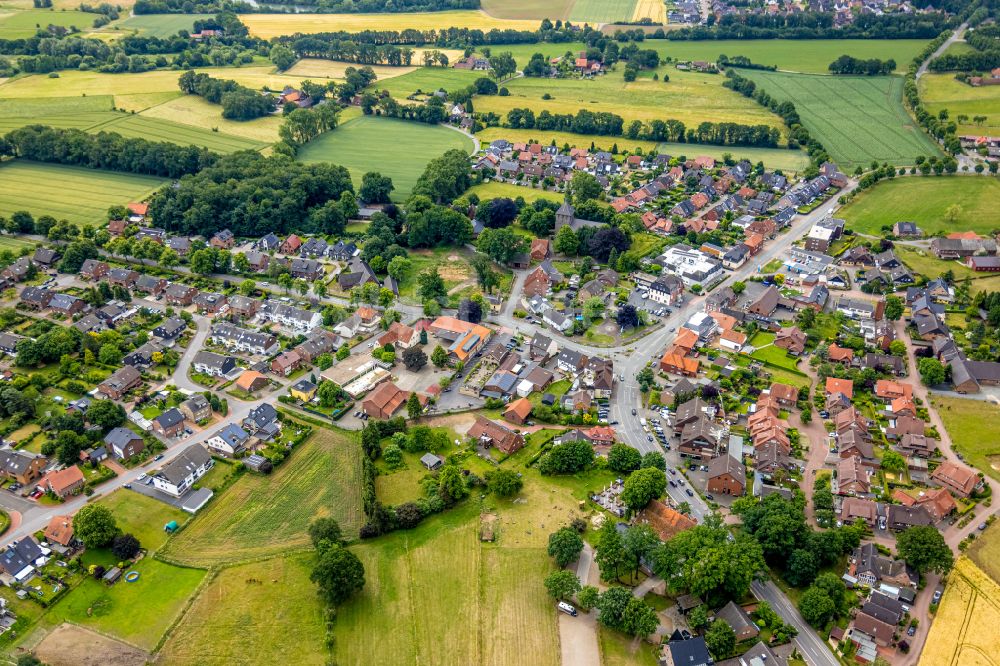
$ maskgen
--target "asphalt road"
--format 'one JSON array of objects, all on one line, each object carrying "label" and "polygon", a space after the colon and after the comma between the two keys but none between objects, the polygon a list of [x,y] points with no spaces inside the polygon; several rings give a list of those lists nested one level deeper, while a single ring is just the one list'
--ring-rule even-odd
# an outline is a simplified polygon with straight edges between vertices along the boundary
[{"label": "asphalt road", "polygon": [[799,631],[795,641],[799,650],[804,656],[807,662],[813,666],[840,666],[840,662],[827,645],[804,620],[788,598],[774,583],[769,581],[752,583],[751,590],[756,598],[767,601],[770,605],[782,618],[785,622],[793,626]]}]

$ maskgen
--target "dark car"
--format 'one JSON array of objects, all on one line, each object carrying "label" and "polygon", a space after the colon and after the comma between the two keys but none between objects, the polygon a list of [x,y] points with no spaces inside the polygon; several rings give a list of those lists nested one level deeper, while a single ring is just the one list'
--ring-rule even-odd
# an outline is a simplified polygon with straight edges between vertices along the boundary
[{"label": "dark car", "polygon": [[907,635],[911,637],[915,635],[917,628],[915,625],[911,625],[907,630]]},{"label": "dark car", "polygon": [[686,492],[687,495],[693,497],[694,495],[693,491],[689,488],[687,488],[685,492]]},{"label": "dark car", "polygon": [[714,499],[713,495],[709,494],[705,494],[705,498],[708,500],[713,501]]}]

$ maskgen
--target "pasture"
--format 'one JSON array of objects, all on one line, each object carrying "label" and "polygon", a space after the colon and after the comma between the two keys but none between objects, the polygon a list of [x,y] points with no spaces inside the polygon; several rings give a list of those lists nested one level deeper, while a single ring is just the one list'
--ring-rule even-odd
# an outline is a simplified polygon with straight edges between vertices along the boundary
[{"label": "pasture", "polygon": [[[288,76],[298,77],[302,79],[343,79],[347,68],[351,67],[358,68],[358,64],[323,59],[301,58],[292,67],[284,72]],[[410,73],[416,70],[417,66],[401,67],[396,67],[380,65],[371,66],[379,81]],[[414,59],[415,64],[418,59]]]},{"label": "pasture", "polygon": [[966,555],[981,569],[995,581],[1000,581],[1000,531],[993,529],[988,529],[976,539],[966,551]]},{"label": "pasture", "polygon": [[[405,99],[415,92],[431,93],[439,89],[454,90],[467,87],[483,75],[482,72],[475,72],[438,67],[420,67],[409,73],[382,81],[376,81],[372,87],[387,91],[396,99],[403,103],[410,103]],[[480,101],[487,98],[477,97],[475,103],[477,110]]]},{"label": "pasture", "polygon": [[[530,108],[537,114],[544,109],[554,113],[577,113],[581,108],[594,112],[610,112],[622,116],[626,125],[633,120],[676,119],[693,128],[703,121],[761,124],[785,130],[780,118],[751,100],[722,87],[723,78],[715,75],[682,72],[670,66],[658,68],[659,75],[669,74],[670,81],[654,81],[650,72],[632,82],[624,82],[623,69],[592,79],[555,79],[523,78],[511,80],[503,84],[511,91],[509,96],[476,97],[475,109],[480,112],[492,111],[504,116],[513,108]],[[544,94],[550,95],[552,99],[542,100]]]},{"label": "pasture", "polygon": [[475,194],[482,200],[503,197],[514,199],[521,197],[528,202],[543,199],[559,203],[564,199],[564,195],[560,193],[528,187],[524,187],[508,183],[489,182],[475,185],[466,192],[470,194]]},{"label": "pasture", "polygon": [[329,515],[337,519],[347,535],[355,536],[362,522],[360,500],[361,471],[360,448],[353,437],[342,432],[321,428],[295,450],[275,472],[268,476],[247,475],[217,497],[182,531],[169,541],[162,551],[165,558],[192,566],[208,566],[276,555],[309,547],[306,527],[314,518]]},{"label": "pasture", "polygon": [[962,453],[967,463],[995,479],[1000,479],[1000,444],[993,435],[993,425],[1000,417],[1000,407],[986,401],[934,396],[932,402],[952,439],[956,451]]},{"label": "pasture", "polygon": [[[1000,87],[996,86],[973,87],[956,80],[952,74],[938,74],[928,73],[919,80],[919,86],[921,99],[929,111],[936,115],[943,109],[947,109],[950,118],[957,121],[957,116],[964,115],[969,118],[958,125],[957,134],[983,135],[996,136],[1000,133]],[[971,120],[977,116],[986,116],[986,121],[980,125]]]},{"label": "pasture", "polygon": [[485,30],[494,29],[536,30],[540,20],[509,20],[496,18],[480,10],[454,10],[437,12],[346,14],[247,14],[239,16],[252,35],[266,39],[299,33],[306,34],[334,31],[359,32],[367,30],[436,30],[449,27],[460,27]]},{"label": "pasture", "polygon": [[124,30],[132,30],[145,36],[161,38],[168,38],[183,30],[191,32],[196,21],[212,18],[212,14],[147,14],[130,16],[114,25]]},{"label": "pasture", "polygon": [[16,211],[27,210],[36,216],[47,215],[85,225],[95,225],[105,222],[107,209],[113,205],[120,205],[145,198],[165,182],[159,178],[76,167],[17,160],[0,164],[0,215],[8,216]]},{"label": "pasture", "polygon": [[[996,204],[1000,197],[1000,182],[993,178],[965,176],[930,177],[911,177],[882,182],[862,193],[840,211],[840,215],[855,232],[879,236],[883,226],[891,226],[898,221],[915,221],[928,236],[942,232],[971,230],[987,235],[1000,226],[1000,211]],[[961,209],[954,225],[944,219],[945,210],[956,203]]]},{"label": "pasture", "polygon": [[539,142],[547,146],[553,141],[560,147],[568,146],[573,147],[588,147],[593,144],[596,150],[610,150],[615,143],[621,151],[633,152],[640,150],[647,152],[656,150],[659,144],[653,141],[631,140],[624,137],[613,137],[594,135],[577,134],[569,132],[511,129],[499,127],[486,127],[475,135],[483,145],[487,145],[493,140],[504,139],[514,142]]},{"label": "pasture", "polygon": [[636,7],[637,0],[576,0],[570,14],[571,21],[595,24],[613,23],[619,21],[632,20],[633,14]]},{"label": "pasture", "polygon": [[1000,620],[1000,586],[967,557],[960,557],[949,577],[941,603],[926,641],[919,662],[920,666],[956,666],[993,664],[994,660],[987,655],[995,655],[1000,647],[996,627]]},{"label": "pasture", "polygon": [[325,633],[325,609],[309,576],[314,556],[310,553],[272,559],[223,569],[212,575],[168,638],[159,654],[159,663],[167,665],[207,664],[288,663],[319,666],[328,662],[329,651],[323,644]]},{"label": "pasture", "polygon": [[267,143],[213,131],[209,129],[179,123],[169,120],[141,115],[122,115],[117,119],[88,129],[88,132],[112,132],[127,137],[202,147],[214,152],[225,154],[246,150],[257,150],[265,147]]},{"label": "pasture", "polygon": [[268,116],[247,121],[228,120],[221,117],[221,106],[213,104],[196,95],[182,95],[143,110],[140,117],[171,121],[182,120],[186,128],[198,128],[209,131],[218,129],[219,133],[212,136],[225,137],[227,141],[239,137],[250,143],[259,145],[272,143],[278,140],[278,131],[283,121],[280,116]]},{"label": "pasture", "polygon": [[50,25],[69,28],[74,27],[80,30],[85,30],[91,27],[97,15],[76,11],[59,11],[48,9],[36,9],[8,12],[4,9],[0,9],[0,39],[17,39],[33,37],[39,29],[44,29]]},{"label": "pasture", "polygon": [[[471,139],[457,131],[440,126],[433,126],[393,119],[364,116],[349,121],[306,145],[299,153],[299,159],[305,163],[328,162],[347,166],[355,183],[359,183],[363,174],[369,171],[377,171],[392,178],[395,187],[394,198],[403,199],[409,194],[428,162],[450,149],[457,148],[471,153],[473,146]],[[393,154],[400,159],[392,159]]]},{"label": "pasture", "polygon": [[805,126],[825,147],[837,164],[846,171],[852,171],[857,166],[867,166],[874,160],[895,165],[912,165],[918,155],[940,155],[937,147],[907,114],[902,105],[902,77],[838,77],[745,70],[742,74],[755,81],[775,99],[793,101]]}]

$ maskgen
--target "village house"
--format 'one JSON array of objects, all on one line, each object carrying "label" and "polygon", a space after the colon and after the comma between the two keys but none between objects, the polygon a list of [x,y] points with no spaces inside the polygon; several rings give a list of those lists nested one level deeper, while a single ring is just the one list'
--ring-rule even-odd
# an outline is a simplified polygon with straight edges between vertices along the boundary
[{"label": "village house", "polygon": [[167,319],[161,324],[155,328],[152,332],[154,336],[164,340],[173,340],[180,336],[186,329],[187,325],[185,321],[178,317],[172,317]]},{"label": "village house", "polygon": [[298,353],[294,350],[283,352],[271,360],[270,367],[271,371],[278,376],[287,377],[302,365],[302,360]]},{"label": "village house", "polygon": [[509,455],[524,447],[524,436],[500,424],[478,415],[476,421],[467,433],[467,436],[476,440],[486,448],[494,446],[503,454]]},{"label": "village house", "polygon": [[862,463],[859,457],[847,457],[841,459],[837,465],[837,493],[841,495],[853,495],[857,496],[868,495],[871,489],[870,472]]},{"label": "village house", "polygon": [[209,450],[228,458],[236,458],[245,451],[246,445],[250,439],[250,435],[238,425],[234,423],[229,423],[215,433],[205,442]]},{"label": "village house", "polygon": [[171,408],[152,419],[152,427],[153,431],[166,438],[174,438],[183,434],[185,426],[184,414],[177,408]]},{"label": "village house", "polygon": [[371,418],[386,420],[392,417],[398,410],[404,406],[409,397],[409,392],[404,391],[391,381],[386,381],[375,388],[362,402],[362,409]]},{"label": "village house", "polygon": [[194,297],[192,301],[200,314],[215,314],[221,311],[227,305],[228,301],[227,297],[221,293],[209,292],[199,292]]},{"label": "village house", "polygon": [[98,391],[113,400],[120,400],[127,392],[136,387],[141,383],[141,373],[133,367],[129,366],[124,366],[116,371],[107,379],[98,386]]},{"label": "village house", "polygon": [[273,335],[241,328],[226,322],[222,322],[212,326],[210,337],[212,343],[222,345],[233,351],[264,356],[269,356],[278,351],[278,339]]},{"label": "village house", "polygon": [[60,498],[64,500],[67,496],[78,494],[83,489],[85,482],[85,478],[80,468],[74,465],[70,465],[64,469],[47,473],[40,484],[44,489],[53,493]]},{"label": "village house", "polygon": [[197,393],[181,403],[178,407],[186,419],[196,423],[210,418],[213,411],[209,400],[202,394]]},{"label": "village house", "polygon": [[185,307],[191,305],[198,290],[193,287],[179,283],[171,283],[164,292],[165,297],[165,301],[168,305]]},{"label": "village house", "polygon": [[24,486],[31,484],[40,477],[46,465],[47,461],[44,456],[21,450],[3,449],[0,453],[0,477],[7,479],[12,479]]},{"label": "village house", "polygon": [[110,270],[110,266],[105,262],[93,259],[86,259],[81,267],[80,275],[83,279],[90,280],[98,280],[107,275]]},{"label": "village house", "polygon": [[227,228],[219,231],[210,238],[209,243],[212,248],[227,250],[232,248],[235,244],[235,237],[231,230]]},{"label": "village house", "polygon": [[212,352],[200,351],[194,356],[193,363],[193,367],[196,372],[212,377],[220,377],[230,374],[236,367],[236,359],[231,356],[225,356]]},{"label": "village house", "polygon": [[103,441],[114,457],[120,460],[127,460],[132,458],[142,452],[145,447],[142,437],[127,428],[117,427],[108,432]]},{"label": "village house", "polygon": [[707,490],[713,493],[725,495],[740,496],[745,495],[746,483],[746,470],[744,465],[733,456],[728,454],[719,456],[710,462],[707,478]]},{"label": "village house", "polygon": [[208,452],[203,446],[195,444],[188,447],[172,460],[151,476],[155,488],[174,497],[180,497],[186,493],[196,481],[206,474],[214,465],[214,461]]},{"label": "village house", "polygon": [[931,474],[931,479],[960,497],[968,498],[977,490],[982,487],[982,479],[974,470],[960,465],[949,460],[945,460]]}]

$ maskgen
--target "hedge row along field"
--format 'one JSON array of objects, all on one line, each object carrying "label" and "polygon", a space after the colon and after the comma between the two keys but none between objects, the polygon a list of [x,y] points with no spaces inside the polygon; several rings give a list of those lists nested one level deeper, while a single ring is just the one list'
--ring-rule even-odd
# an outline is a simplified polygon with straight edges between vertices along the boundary
[{"label": "hedge row along field", "polygon": [[858,166],[869,166],[872,160],[897,165],[912,165],[918,155],[941,155],[936,146],[907,114],[902,105],[902,79],[897,77],[838,77],[749,70],[742,70],[741,74],[753,80],[775,99],[792,101],[810,133],[825,146],[841,169],[852,170]]}]

